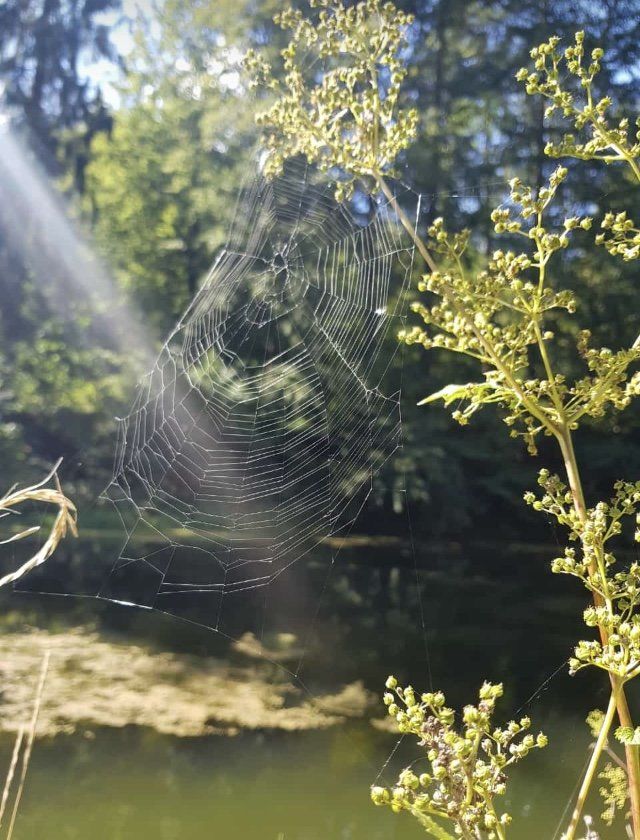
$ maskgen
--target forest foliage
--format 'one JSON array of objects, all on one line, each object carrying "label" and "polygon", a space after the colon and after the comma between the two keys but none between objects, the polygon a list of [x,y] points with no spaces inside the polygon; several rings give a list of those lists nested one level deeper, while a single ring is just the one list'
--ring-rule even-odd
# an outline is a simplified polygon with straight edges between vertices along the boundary
[{"label": "forest foliage", "polygon": [[[116,0],[9,0],[0,11],[0,70],[4,109],[21,147],[63,197],[66,208],[115,279],[120,296],[134,307],[147,344],[156,347],[198,287],[226,234],[239,187],[255,166],[256,132],[253,115],[261,104],[240,73],[240,58],[249,47],[278,51],[285,36],[271,19],[282,6],[275,0],[201,0],[188,4],[167,0],[150,16],[128,18]],[[545,155],[545,146],[560,139],[543,119],[544,106],[537,97],[523,97],[515,73],[527,60],[529,48],[555,34],[568,38],[580,26],[607,54],[597,83],[626,111],[636,107],[640,20],[640,1],[521,3],[514,0],[415,0],[398,4],[414,20],[409,30],[410,71],[404,84],[406,98],[418,115],[415,140],[400,161],[402,179],[421,195],[426,225],[443,214],[453,230],[466,226],[474,231],[469,253],[479,259],[496,247],[490,209],[505,198],[504,183],[516,174],[535,187],[542,187],[555,165]],[[24,197],[0,205],[1,453],[8,472],[18,478],[25,469],[65,456],[64,482],[98,486],[111,467],[115,416],[127,410],[136,373],[145,362],[114,339],[106,306],[90,306],[81,294],[67,294],[66,266],[31,215]],[[398,517],[405,485],[422,530],[438,536],[460,536],[483,527],[488,511],[508,513],[512,535],[536,526],[510,502],[532,484],[533,469],[489,414],[476,418],[474,434],[450,426],[444,412],[422,412],[415,403],[451,380],[451,361],[443,354],[424,355],[411,346],[402,355],[404,444],[380,477],[360,527],[392,530],[405,524]],[[584,236],[559,257],[560,266],[571,264],[571,280],[586,327],[593,324],[594,341],[632,342],[635,337],[636,289],[632,271]],[[580,178],[569,178],[557,216],[596,215],[605,206],[639,215],[636,195],[604,167],[587,162]],[[630,414],[612,417],[604,429],[581,428],[577,445],[588,447],[592,464],[607,464],[598,474],[605,483],[640,461],[636,419]],[[16,179],[0,164],[0,187],[14,197]],[[607,335],[607,324],[616,324],[616,336]],[[117,81],[100,86],[107,74]]]}]

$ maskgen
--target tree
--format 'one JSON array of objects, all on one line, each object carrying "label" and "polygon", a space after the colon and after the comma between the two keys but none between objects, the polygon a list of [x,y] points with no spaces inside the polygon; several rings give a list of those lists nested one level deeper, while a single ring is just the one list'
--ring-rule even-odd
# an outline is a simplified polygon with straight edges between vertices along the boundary
[{"label": "tree", "polygon": [[142,306],[161,337],[184,309],[211,264],[215,251],[223,244],[233,212],[238,188],[255,165],[250,159],[254,144],[253,107],[239,72],[243,45],[253,39],[264,40],[263,28],[275,3],[247,4],[240,10],[237,3],[201,2],[185,5],[173,0],[164,4],[152,21],[139,18],[135,26],[136,47],[129,59],[129,70],[121,90],[123,105],[115,116],[112,133],[97,136],[92,145],[92,159],[87,171],[87,205],[93,217],[96,237],[114,265],[123,286]]},{"label": "tree", "polygon": [[[164,335],[187,303],[225,238],[237,191],[248,173],[255,171],[253,113],[257,103],[237,76],[239,56],[248,45],[263,45],[272,55],[282,43],[282,33],[268,18],[281,4],[274,2],[235,4],[203,1],[187,4],[166,2],[152,20],[139,20],[134,28],[136,47],[130,57],[112,133],[95,137],[88,173],[87,206],[94,219],[96,236],[108,258],[114,262],[122,286],[141,303],[158,337]],[[632,83],[616,71],[617,62],[631,60],[636,48],[632,31],[625,35],[623,23],[640,3],[636,0],[594,8],[590,2],[566,3],[522,7],[513,0],[476,0],[452,4],[439,0],[413,0],[402,5],[416,16],[407,42],[413,65],[406,82],[406,95],[421,113],[416,141],[401,162],[403,179],[424,196],[425,221],[444,211],[456,224],[474,227],[473,246],[478,255],[491,251],[495,235],[487,218],[503,176],[525,170],[537,183],[544,135],[540,135],[537,110],[517,96],[516,70],[526,56],[529,33],[573,27],[577,14],[596,23],[606,45],[617,39],[607,71],[623,101],[631,99]],[[407,483],[412,502],[426,511],[425,527],[459,535],[464,528],[484,521],[486,509],[502,508],[528,485],[526,460],[510,455],[498,424],[490,417],[482,418],[481,444],[473,443],[466,434],[447,429],[441,418],[414,410],[425,377],[436,388],[450,379],[451,363],[446,357],[423,359],[411,348],[401,359],[409,372],[420,369],[420,376],[405,375],[405,448],[387,464],[373,499],[386,510],[385,527],[393,527],[394,507],[405,496],[397,491]],[[592,269],[593,254],[585,252],[578,262],[582,297],[594,311],[604,305],[596,289],[607,290],[607,307],[616,306],[630,323],[632,278],[609,271],[608,280]],[[501,451],[511,468],[498,475],[487,459],[487,451]],[[592,176],[589,200],[611,188],[600,171]],[[624,446],[632,445],[624,420],[618,437],[621,458]],[[378,513],[361,527],[382,521]],[[579,187],[574,201],[588,200]]]},{"label": "tree", "polygon": [[88,79],[86,68],[89,63],[102,59],[116,61],[115,50],[109,38],[109,25],[98,21],[106,13],[114,13],[120,8],[120,0],[7,0],[0,9],[0,76],[3,81],[5,102],[13,113],[16,123],[27,128],[30,137],[38,150],[49,163],[55,159],[61,131],[83,124],[87,133],[104,128],[107,117],[100,90]]},{"label": "tree", "polygon": [[[14,447],[14,456],[6,465],[7,472],[24,452],[46,459],[78,449],[78,435],[86,437],[89,430],[82,421],[99,412],[98,398],[90,408],[86,400],[93,380],[94,390],[104,396],[97,383],[102,374],[112,375],[113,359],[105,367],[88,358],[87,335],[95,335],[94,318],[86,301],[80,303],[70,294],[62,301],[61,289],[69,288],[67,243],[53,241],[54,218],[42,219],[33,209],[45,193],[55,205],[56,187],[45,180],[67,176],[67,185],[81,191],[90,139],[96,131],[108,129],[110,120],[99,89],[88,71],[93,62],[118,60],[110,38],[110,21],[116,21],[120,0],[9,0],[0,6],[0,79],[3,111],[9,115],[9,133],[3,129],[0,179],[5,200],[0,210],[0,289],[3,301],[0,317],[0,337],[4,362],[2,418],[9,428],[22,435],[24,447]],[[60,388],[53,399],[44,399],[54,385]],[[47,384],[44,372],[55,369],[56,374]],[[54,212],[64,214],[61,205]]]}]

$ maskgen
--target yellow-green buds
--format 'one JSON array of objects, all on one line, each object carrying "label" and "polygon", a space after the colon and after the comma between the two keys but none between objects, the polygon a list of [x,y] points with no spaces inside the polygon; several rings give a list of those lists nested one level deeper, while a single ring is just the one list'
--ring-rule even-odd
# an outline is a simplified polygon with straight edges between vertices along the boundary
[{"label": "yellow-green buds", "polygon": [[[329,2],[310,2],[310,7],[322,9],[318,15],[305,16],[300,10],[286,8],[274,18],[279,26],[290,33],[290,41],[281,53],[284,80],[278,81],[269,64],[253,52],[246,55],[245,64],[254,85],[275,96],[275,100],[257,118],[267,156],[265,170],[267,177],[279,174],[288,158],[302,155],[326,172],[340,171],[335,195],[340,202],[350,197],[357,179],[366,179],[373,185],[380,176],[391,171],[398,156],[416,137],[418,125],[417,110],[400,108],[401,86],[407,72],[401,55],[406,42],[406,31],[414,19],[384,0],[362,0],[354,5],[347,5],[341,0]],[[319,60],[324,68],[320,75],[315,71]]]},{"label": "yellow-green buds", "polygon": [[[506,792],[506,768],[525,757],[532,749],[545,747],[547,740],[543,733],[535,737],[526,732],[532,723],[525,717],[518,722],[512,721],[503,729],[493,727],[492,717],[497,699],[502,696],[503,687],[499,684],[484,683],[480,690],[478,705],[467,705],[463,711],[461,728],[455,728],[455,713],[447,706],[443,692],[423,692],[418,703],[413,687],[400,688],[394,678],[386,686],[394,691],[398,704],[388,702],[388,693],[384,694],[384,703],[396,718],[399,731],[416,737],[430,765],[430,772],[416,773],[412,766],[403,770],[392,789],[376,786],[371,789],[371,798],[376,805],[387,805],[396,813],[407,811],[418,817],[428,833],[435,837],[443,837],[442,824],[453,823],[456,836],[491,836],[492,828],[509,825],[509,814],[496,812],[494,799]],[[483,829],[489,830],[489,835],[479,834]]]}]

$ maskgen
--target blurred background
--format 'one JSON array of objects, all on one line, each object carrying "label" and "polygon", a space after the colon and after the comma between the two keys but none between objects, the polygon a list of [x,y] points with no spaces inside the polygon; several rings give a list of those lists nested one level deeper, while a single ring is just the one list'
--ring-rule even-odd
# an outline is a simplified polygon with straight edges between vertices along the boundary
[{"label": "blurred background", "polygon": [[[579,717],[603,701],[587,677],[571,682],[562,667],[579,626],[581,592],[547,574],[557,537],[519,502],[541,464],[554,466],[543,446],[541,463],[508,438],[499,419],[486,412],[462,430],[442,409],[415,407],[421,397],[462,376],[459,361],[411,348],[395,358],[402,371],[403,446],[385,464],[329,583],[312,592],[317,616],[307,639],[286,630],[296,624],[281,604],[281,633],[260,643],[251,635],[229,640],[170,618],[87,600],[14,593],[2,598],[3,757],[31,701],[42,649],[52,649],[52,663],[28,785],[15,831],[19,838],[236,838],[394,838],[419,836],[418,828],[370,807],[367,790],[394,746],[376,699],[389,670],[424,686],[432,679],[456,702],[467,701],[482,678],[509,680],[505,714],[527,703],[558,736],[559,764],[541,756],[515,790],[512,806],[524,819],[522,838],[551,836],[573,787],[588,736]],[[63,486],[80,508],[80,541],[63,547],[51,568],[69,592],[83,592],[117,552],[117,539],[94,500],[111,478],[117,426],[172,326],[193,297],[226,237],[239,189],[255,166],[257,100],[242,74],[241,57],[250,46],[276,54],[285,36],[271,22],[280,0],[122,0],[4,0],[0,5],[0,458],[3,488],[39,477],[61,456]],[[408,206],[421,193],[424,224],[443,214],[453,227],[470,226],[477,261],[497,247],[489,217],[513,175],[539,187],[554,165],[543,154],[550,136],[539,101],[526,97],[514,77],[531,48],[554,33],[569,41],[578,28],[606,51],[601,83],[623,113],[637,114],[640,65],[640,0],[482,0],[426,0],[397,4],[416,16],[409,35],[407,96],[422,114],[418,139],[402,163]],[[597,340],[618,348],[638,333],[638,277],[585,237],[561,256],[556,272],[578,291],[581,326],[591,326]],[[632,411],[580,432],[577,446],[598,479],[587,491],[640,475],[639,413]],[[581,163],[564,186],[558,216],[623,208],[640,215],[640,197],[620,171]]]}]

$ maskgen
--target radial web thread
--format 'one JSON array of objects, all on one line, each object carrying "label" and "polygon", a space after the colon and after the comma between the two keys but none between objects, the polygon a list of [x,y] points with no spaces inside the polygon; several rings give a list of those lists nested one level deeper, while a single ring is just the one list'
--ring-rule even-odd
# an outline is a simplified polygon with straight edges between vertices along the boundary
[{"label": "radial web thread", "polygon": [[387,334],[399,328],[413,254],[397,223],[382,206],[362,220],[334,201],[327,183],[316,183],[309,169],[298,166],[273,183],[259,178],[242,192],[227,244],[195,297],[162,348],[155,365],[142,384],[130,414],[121,421],[114,476],[104,495],[117,508],[127,539],[99,595],[177,613],[230,634],[242,631],[234,622],[240,596],[255,600],[255,630],[264,626],[262,588],[279,586],[283,597],[296,591],[295,571],[319,543],[349,528],[369,495],[375,475],[400,443],[399,393],[386,390],[391,359]]}]

